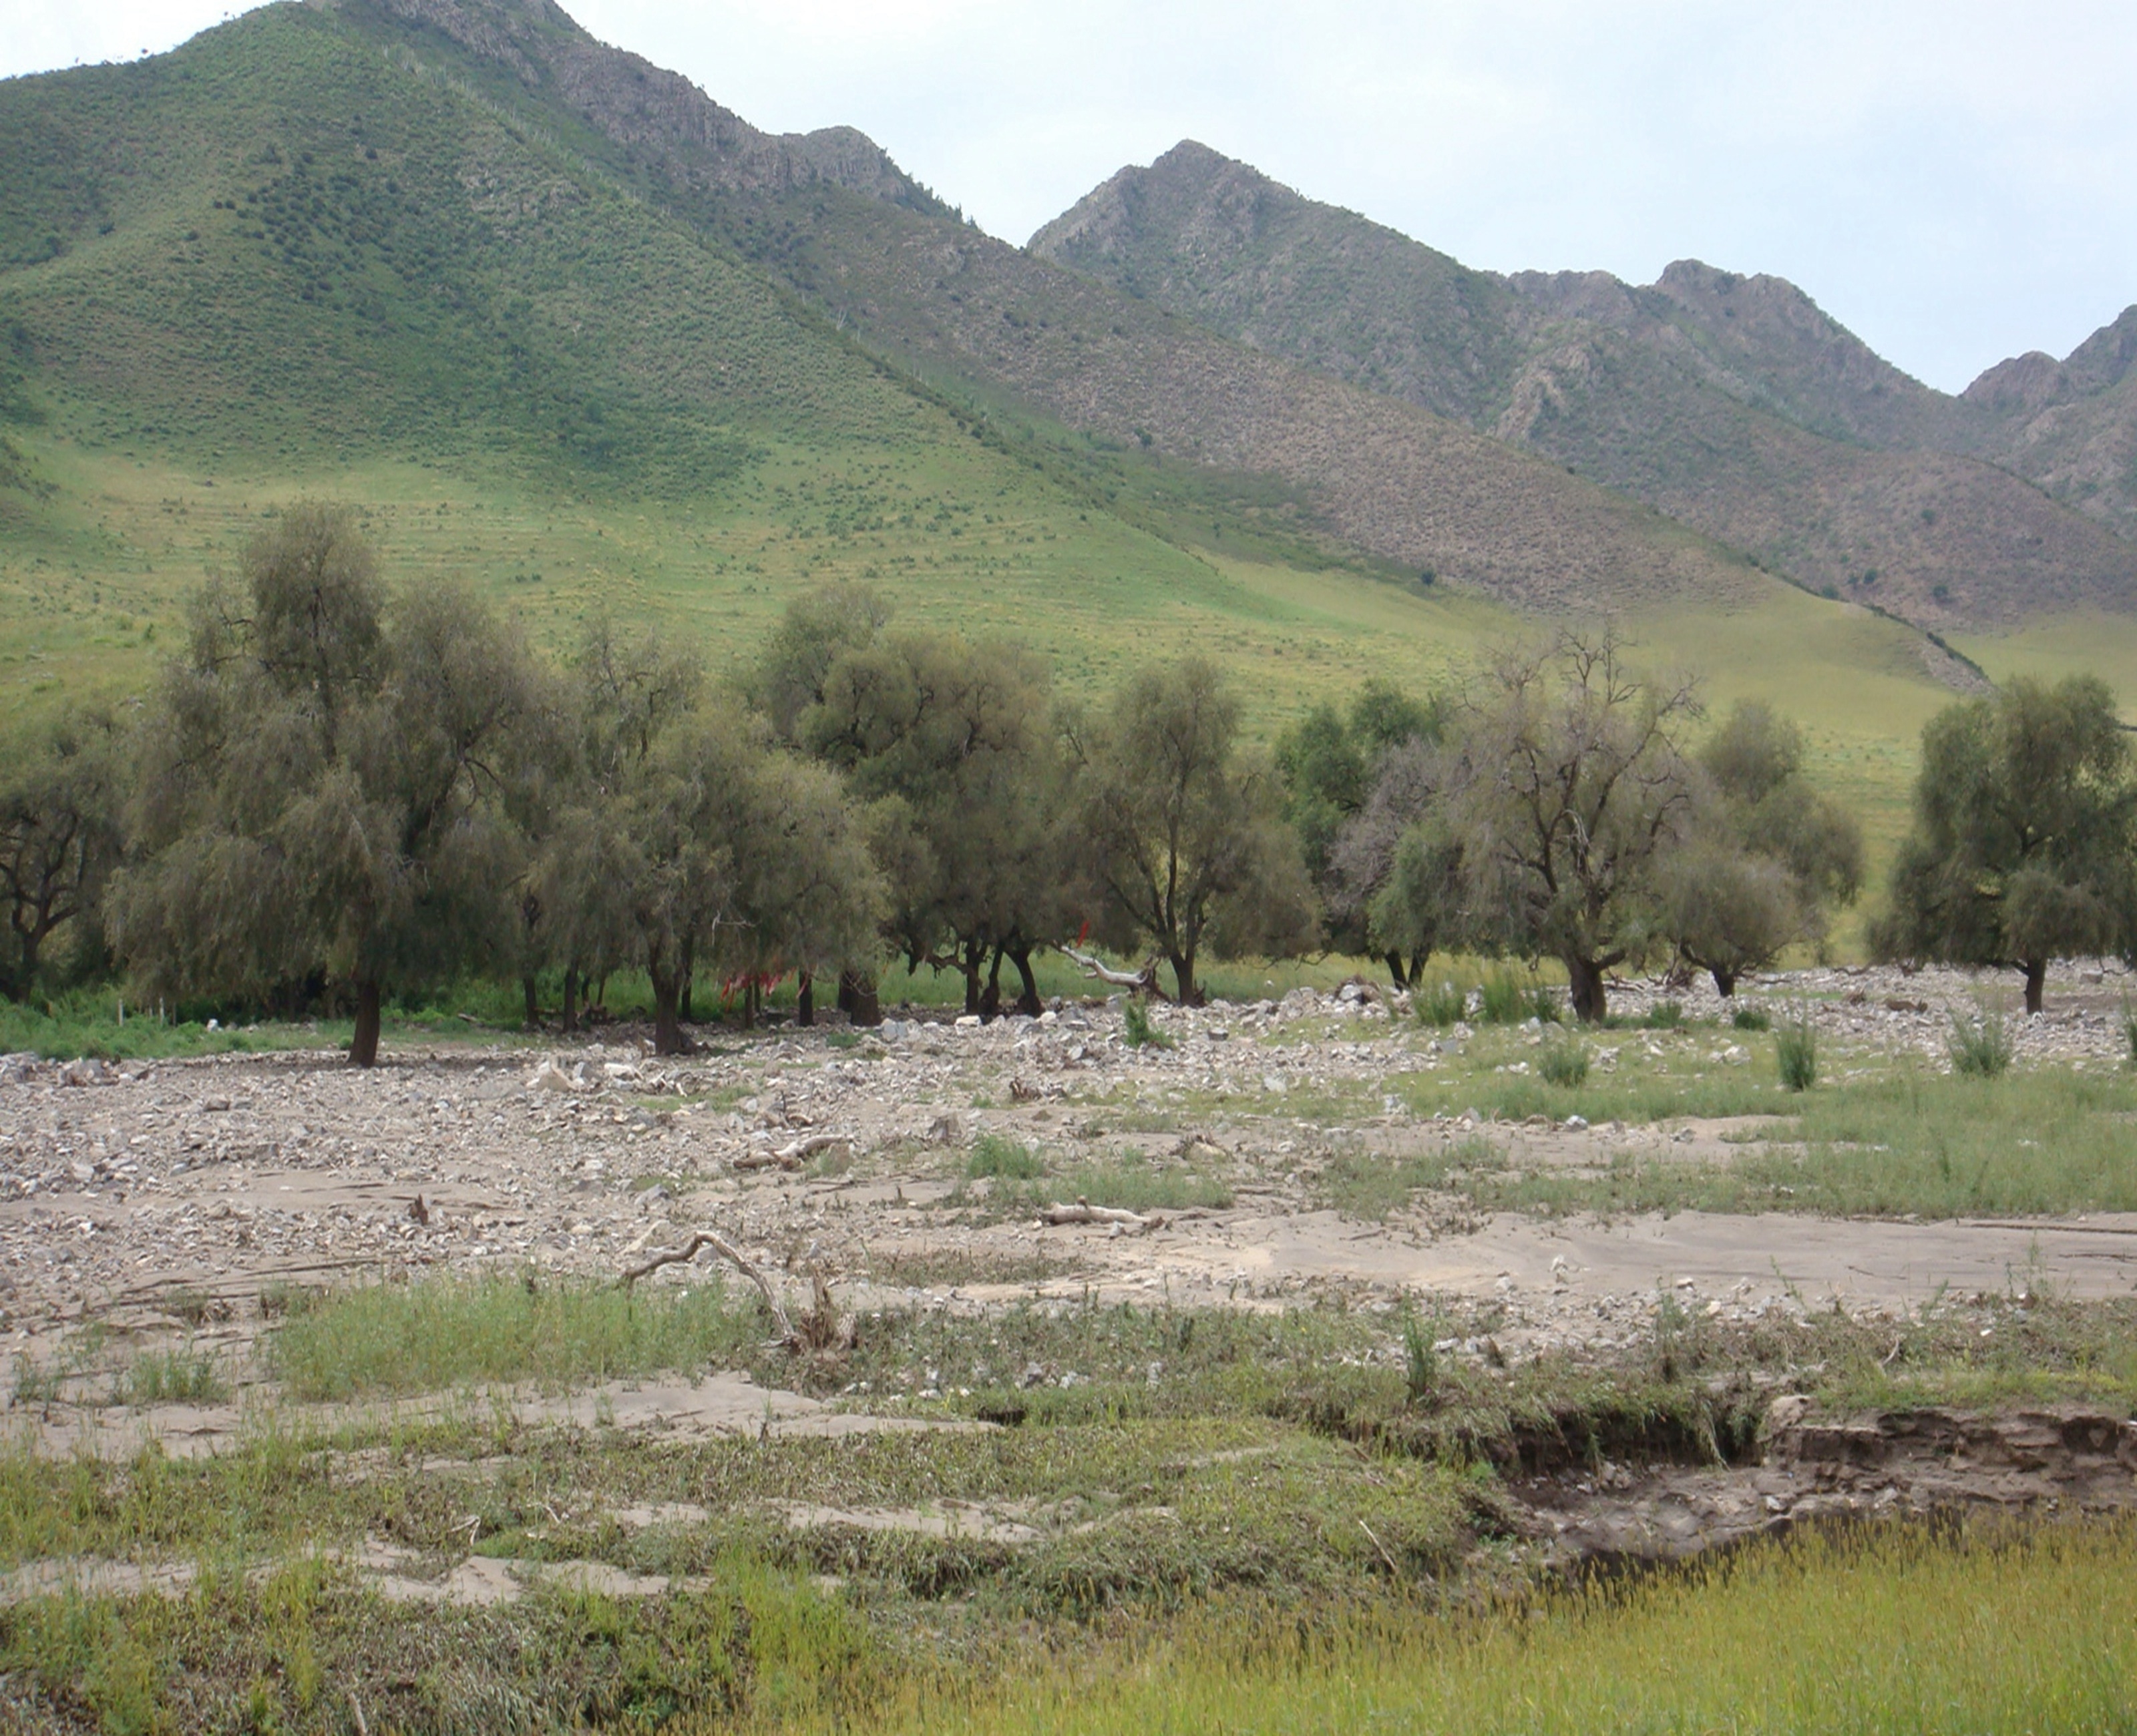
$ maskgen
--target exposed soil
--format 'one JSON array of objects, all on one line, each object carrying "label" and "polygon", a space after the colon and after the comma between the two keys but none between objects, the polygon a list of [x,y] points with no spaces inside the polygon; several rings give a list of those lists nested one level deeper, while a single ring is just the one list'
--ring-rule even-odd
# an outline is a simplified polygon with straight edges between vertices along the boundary
[{"label": "exposed soil", "polygon": [[[1726,1322],[1833,1306],[1899,1315],[1941,1292],[2123,1296],[2137,1286],[2137,1214],[2021,1221],[1891,1222],[1687,1213],[1611,1221],[1471,1216],[1441,1200],[1365,1222],[1325,1208],[1318,1175],[1333,1152],[1428,1155],[1475,1135],[1473,1118],[1419,1119],[1381,1087],[1389,1075],[1451,1065],[1467,1028],[1437,1038],[1359,990],[1159,1016],[1173,1048],[1128,1048],[1115,1008],[1071,1003],[1035,1021],[890,1020],[879,1030],[708,1033],[702,1054],[655,1062],[637,1041],[397,1054],[369,1073],[324,1053],[107,1065],[0,1059],[0,1328],[34,1367],[90,1320],[134,1343],[173,1338],[236,1349],[257,1335],[279,1287],[503,1267],[611,1277],[713,1225],[802,1303],[819,1272],[852,1311],[923,1304],[961,1311],[1090,1296],[1263,1308],[1328,1293],[1366,1301],[1424,1296],[1497,1304],[1495,1349],[1631,1345],[1651,1332],[1662,1300]],[[1508,1486],[1514,1530],[1553,1551],[1585,1555],[1667,1556],[1816,1516],[1950,1505],[2123,1505],[2132,1500],[2137,1441],[2126,1418],[2078,1411],[1975,1419],[1938,1412],[1840,1423],[1790,1413],[1781,1402],[1755,1464],[1556,1465]],[[918,1425],[722,1377],[518,1402],[525,1417],[689,1433],[827,1432]],[[967,1179],[969,1151],[986,1134],[1046,1148],[1054,1173],[1129,1157],[1154,1184],[1218,1186],[1229,1204],[1143,1210],[1132,1223],[1052,1223],[999,1181]],[[0,1403],[0,1422],[57,1452],[124,1453],[152,1434],[174,1452],[211,1452],[241,1431],[252,1392],[225,1404],[124,1409],[82,1389],[28,1398],[17,1388]],[[1985,985],[1957,973],[1833,972],[1794,978],[1833,1040],[1940,1053],[1952,1008],[1972,1010]],[[1754,1125],[1687,1119],[1644,1126],[1496,1124],[1489,1135],[1524,1166],[1596,1167],[1628,1150],[1658,1161],[1726,1160]],[[2122,980],[2106,967],[2052,983],[2051,1014],[2018,1028],[2021,1058],[2105,1069],[2122,1055]],[[791,1523],[950,1528],[1009,1543],[1044,1519],[999,1511],[861,1512],[829,1499]],[[518,1583],[511,1563],[467,1562],[445,1583],[384,1556],[363,1564],[404,1595],[486,1597]],[[1700,1038],[1722,1067],[1741,1045],[1725,1029]],[[41,1563],[8,1593],[19,1597],[66,1564]],[[1662,991],[1648,985],[1615,997],[1628,1010]],[[135,1563],[144,1588],[171,1575]],[[690,1282],[681,1266],[646,1281]]]}]

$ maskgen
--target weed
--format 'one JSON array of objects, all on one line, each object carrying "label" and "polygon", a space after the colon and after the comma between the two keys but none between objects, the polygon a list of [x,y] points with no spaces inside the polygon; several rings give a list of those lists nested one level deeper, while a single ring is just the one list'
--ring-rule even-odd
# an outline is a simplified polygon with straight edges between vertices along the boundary
[{"label": "weed", "polygon": [[210,1354],[189,1348],[143,1351],[134,1357],[114,1392],[115,1401],[139,1407],[160,1403],[206,1403],[223,1398],[227,1389]]},{"label": "weed", "polygon": [[1420,1023],[1438,1028],[1447,1028],[1461,1021],[1467,1011],[1468,992],[1453,982],[1443,980],[1438,984],[1418,990],[1414,996],[1414,1012]]},{"label": "weed", "polygon": [[1424,1321],[1413,1312],[1404,1312],[1402,1332],[1407,1400],[1413,1405],[1424,1404],[1433,1398],[1440,1382],[1440,1370],[1434,1336],[1435,1322]]},{"label": "weed", "polygon": [[982,1134],[974,1143],[966,1166],[966,1175],[970,1179],[995,1179],[1025,1181],[1035,1180],[1044,1174],[1044,1165],[1037,1150],[1011,1141],[999,1134]]},{"label": "weed", "polygon": [[1948,1053],[1954,1071],[1962,1076],[1985,1078],[1998,1077],[2008,1069],[2013,1056],[2011,1039],[2001,1014],[1984,1012],[1969,1020],[1954,1012],[1947,1043]]},{"label": "weed", "polygon": [[1799,1009],[1782,1023],[1776,1033],[1776,1056],[1780,1083],[1790,1092],[1806,1092],[1815,1082],[1818,1074],[1817,1035],[1813,1015],[1807,1006]]},{"label": "weed", "polygon": [[1492,1025],[1516,1024],[1530,1015],[1529,986],[1521,979],[1506,970],[1495,970],[1487,974],[1479,987],[1479,1017],[1482,1023]]},{"label": "weed", "polygon": [[1479,986],[1479,1019],[1485,1024],[1507,1025],[1520,1024],[1532,1019],[1546,1025],[1559,1022],[1564,1012],[1555,991],[1524,974],[1502,968],[1488,972]]},{"label": "weed", "polygon": [[1125,1003],[1123,1013],[1123,1038],[1132,1048],[1147,1047],[1170,1050],[1174,1045],[1172,1038],[1155,1028],[1146,1004],[1139,996],[1130,996]]},{"label": "weed", "polygon": [[1656,1003],[1650,1007],[1643,1022],[1646,1028],[1656,1030],[1674,1030],[1682,1027],[1684,1019],[1684,1009],[1682,1003],[1675,1000],[1662,1000]]},{"label": "weed", "polygon": [[1764,1009],[1740,1006],[1732,1011],[1731,1023],[1735,1029],[1750,1032],[1765,1032],[1771,1028],[1771,1017]]},{"label": "weed", "polygon": [[1589,1072],[1590,1056],[1586,1043],[1575,1037],[1546,1043],[1539,1057],[1536,1069],[1547,1083],[1563,1087],[1576,1087],[1584,1083]]}]

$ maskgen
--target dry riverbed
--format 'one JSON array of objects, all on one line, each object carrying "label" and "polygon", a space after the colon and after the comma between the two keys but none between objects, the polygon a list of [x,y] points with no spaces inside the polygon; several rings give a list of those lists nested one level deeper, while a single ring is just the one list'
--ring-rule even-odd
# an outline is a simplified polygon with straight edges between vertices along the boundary
[{"label": "dry riverbed", "polygon": [[[2115,1510],[2137,1503],[2136,1213],[2096,1179],[2055,1212],[1804,1209],[1835,1164],[1877,1167],[1894,1140],[1823,1125],[1776,1082],[1770,1032],[1740,1028],[1704,990],[1672,992],[1683,1018],[1574,1037],[1540,1025],[1426,1027],[1378,988],[1156,1014],[1161,1043],[1131,1046],[1117,1004],[1093,999],[985,1026],[909,1011],[875,1030],[703,1030],[699,1053],[655,1059],[635,1033],[398,1052],[368,1074],[324,1052],[121,1063],[0,1059],[0,1328],[11,1354],[0,1432],[22,1464],[98,1464],[138,1483],[143,1451],[212,1478],[280,1437],[326,1456],[313,1560],[392,1603],[488,1605],[540,1590],[643,1600],[708,1595],[735,1548],[813,1573],[825,1596],[870,1585],[995,1584],[1020,1608],[1059,1607],[1059,1563],[1105,1554],[1122,1583],[1262,1583],[1324,1574],[1424,1582],[1626,1555],[1665,1559],[1833,1515]],[[631,1373],[294,1390],[276,1334],[368,1289],[591,1297],[640,1269],[634,1304],[680,1310],[693,1293],[755,1321],[720,1359]],[[1948,1033],[1998,986],[1956,974],[1823,970],[1760,983],[1745,1004],[1816,1023],[1824,1103],[1882,1105],[1891,1091],[1949,1092]],[[2013,1089],[2080,1091],[2113,1152],[2128,1052],[2120,974],[2108,965],[2055,980],[2047,1019],[2013,1022]],[[49,1532],[0,1564],[0,1607],[74,1592],[113,1599],[174,1596],[200,1582],[207,1549]],[[1230,1541],[1224,1507],[1246,1486],[1278,1530],[1328,1502],[1311,1544]],[[763,1281],[805,1344],[772,1345],[747,1278],[714,1247],[661,1264],[708,1229]],[[1536,1077],[1546,1047],[1580,1041],[1591,1071],[1562,1090]],[[280,1520],[239,1549],[262,1584],[295,1531]],[[1648,983],[1619,990],[1613,1009],[1635,1019],[1667,997]],[[35,1693],[40,1728],[75,1728]]]}]

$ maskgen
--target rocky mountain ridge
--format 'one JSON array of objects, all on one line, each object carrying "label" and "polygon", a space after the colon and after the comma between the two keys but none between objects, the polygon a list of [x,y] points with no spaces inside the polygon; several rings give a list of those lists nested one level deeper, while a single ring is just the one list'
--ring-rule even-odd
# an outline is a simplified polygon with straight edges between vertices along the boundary
[{"label": "rocky mountain ridge", "polygon": [[2137,595],[2137,557],[2120,535],[2137,484],[2116,438],[2134,423],[2112,401],[2128,374],[2128,316],[2062,365],[2028,358],[2018,423],[1988,390],[1951,398],[1905,376],[1787,281],[1680,260],[1645,287],[1599,272],[1484,273],[1368,219],[1313,201],[1191,140],[1144,167],[1124,168],[1033,236],[1030,250],[1272,353],[1437,411],[1498,438],[1542,452],[1703,530],[1812,587],[1866,600],[1937,625],[1996,620],[2086,601],[2125,608]]}]

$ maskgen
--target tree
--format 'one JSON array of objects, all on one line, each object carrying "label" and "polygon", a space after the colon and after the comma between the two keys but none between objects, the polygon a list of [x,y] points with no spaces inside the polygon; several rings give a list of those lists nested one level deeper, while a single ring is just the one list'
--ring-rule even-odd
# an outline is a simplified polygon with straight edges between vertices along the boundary
[{"label": "tree", "polygon": [[1450,769],[1448,757],[1438,744],[1435,736],[1418,735],[1382,752],[1362,808],[1343,822],[1330,852],[1322,884],[1328,910],[1324,928],[1382,955],[1398,988],[1412,987],[1420,978],[1429,958],[1459,922],[1461,843],[1447,830],[1444,795]]},{"label": "tree", "polygon": [[1047,669],[1027,651],[1003,642],[968,643],[956,635],[888,634],[843,652],[825,675],[819,699],[797,722],[797,734],[811,751],[847,773],[859,797],[881,804],[875,828],[891,886],[889,931],[911,965],[955,970],[965,978],[966,1011],[990,1017],[999,1004],[1000,965],[1015,961],[1024,984],[1019,1005],[1029,1014],[1041,1010],[1030,957],[1036,946],[1061,937],[1065,918],[1063,897],[1064,763],[1052,722]]},{"label": "tree", "polygon": [[[889,605],[867,586],[836,581],[791,601],[764,653],[744,683],[750,698],[769,721],[775,739],[791,746],[801,746],[810,719],[824,701],[826,678],[843,654],[873,644],[891,618]],[[838,979],[838,1005],[858,1024],[874,1024],[879,1018],[873,969],[847,968]],[[880,864],[917,867],[910,837],[898,833],[898,811],[880,807],[868,820]],[[799,1014],[806,1022],[813,1009],[812,980],[804,977],[799,991]]]},{"label": "tree", "polygon": [[49,945],[71,926],[94,930],[100,922],[103,887],[119,856],[121,757],[114,722],[107,712],[68,712],[41,727],[21,732],[0,753],[0,897],[8,913],[4,945],[0,945],[0,994],[20,1002],[35,990]]},{"label": "tree", "polygon": [[1376,679],[1367,682],[1353,698],[1347,716],[1324,701],[1279,738],[1275,758],[1285,786],[1285,818],[1298,835],[1307,869],[1322,901],[1324,939],[1333,951],[1381,954],[1398,988],[1409,987],[1424,961],[1410,957],[1407,943],[1390,943],[1375,931],[1372,920],[1373,901],[1392,867],[1396,840],[1416,814],[1395,814],[1385,773],[1391,757],[1438,741],[1445,720],[1445,704],[1438,696],[1420,704],[1390,683]]},{"label": "tree", "polygon": [[2137,804],[2128,739],[2119,725],[2110,691],[2095,677],[2072,677],[2052,685],[2022,677],[1996,694],[1949,705],[1925,727],[1911,832],[1901,845],[1892,873],[1890,910],[1872,927],[1872,948],[1881,956],[2017,969],[2023,973],[2027,1013],[2040,1012],[2047,963],[2056,956],[2127,949],[2137,937],[2137,898],[2132,862]]},{"label": "tree", "polygon": [[1661,937],[1661,867],[1683,831],[1693,795],[1693,775],[1675,739],[1696,708],[1690,684],[1653,683],[1628,671],[1614,635],[1564,634],[1546,651],[1508,655],[1493,669],[1482,697],[1466,705],[1447,775],[1448,836],[1461,848],[1463,922],[1479,943],[1560,960],[1567,971],[1573,1011],[1584,1022],[1599,1022],[1607,1014],[1605,973],[1618,965],[1643,959]]},{"label": "tree", "polygon": [[1238,699],[1214,665],[1191,657],[1170,667],[1142,671],[1123,686],[1107,717],[1070,731],[1082,790],[1080,832],[1101,933],[1120,946],[1147,939],[1172,966],[1176,996],[1183,1004],[1200,1004],[1197,961],[1205,949],[1219,957],[1284,954],[1312,945],[1317,914],[1297,836],[1282,820],[1282,790],[1273,766],[1239,747]]},{"label": "tree", "polygon": [[1813,787],[1802,771],[1803,743],[1797,727],[1760,703],[1740,703],[1696,756],[1701,774],[1686,839],[1664,864],[1664,924],[1685,961],[1710,972],[1721,996],[1731,996],[1740,975],[1767,966],[1791,944],[1823,945],[1831,909],[1852,902],[1862,886],[1863,848],[1860,830],[1852,817]]},{"label": "tree", "polygon": [[356,1004],[351,1059],[362,1067],[375,1063],[385,985],[415,986],[509,956],[521,846],[504,803],[530,705],[531,665],[520,640],[460,586],[436,583],[388,594],[349,508],[311,504],[293,508],[246,550],[241,591],[211,585],[196,601],[188,650],[168,669],[148,727],[132,830],[139,845],[115,878],[107,917],[114,946],[151,985],[176,992],[267,993],[321,973],[348,986]]},{"label": "tree", "polygon": [[[699,705],[704,683],[694,651],[674,646],[651,633],[626,638],[605,613],[594,618],[566,670],[558,704],[557,746],[539,804],[526,821],[533,847],[522,898],[530,964],[562,969],[565,1028],[576,1024],[577,990],[640,959],[643,940],[630,907],[626,808],[660,739]],[[678,1006],[689,999],[687,970]]]}]

